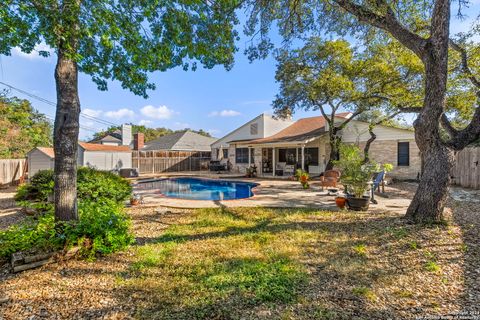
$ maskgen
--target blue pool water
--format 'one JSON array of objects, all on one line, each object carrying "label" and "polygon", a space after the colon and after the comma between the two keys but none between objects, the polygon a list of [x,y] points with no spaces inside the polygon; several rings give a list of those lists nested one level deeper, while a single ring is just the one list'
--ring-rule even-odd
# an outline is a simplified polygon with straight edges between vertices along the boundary
[{"label": "blue pool water", "polygon": [[174,178],[162,179],[139,183],[139,187],[144,190],[153,189],[158,189],[164,195],[168,197],[185,199],[200,200],[225,200],[242,199],[252,197],[253,195],[252,189],[258,185],[254,183],[231,181],[210,179],[190,178],[185,178]]}]

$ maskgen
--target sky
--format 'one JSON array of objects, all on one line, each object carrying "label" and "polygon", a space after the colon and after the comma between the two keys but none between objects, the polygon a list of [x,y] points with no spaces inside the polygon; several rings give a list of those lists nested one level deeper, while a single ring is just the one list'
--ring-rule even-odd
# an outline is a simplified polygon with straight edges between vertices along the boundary
[{"label": "sky", "polygon": [[[189,128],[206,130],[216,137],[221,137],[263,112],[272,113],[271,104],[278,90],[278,85],[274,79],[276,67],[275,59],[271,57],[250,63],[244,54],[245,40],[241,39],[237,44],[239,50],[235,56],[235,64],[232,70],[226,71],[221,65],[210,69],[199,68],[195,71],[184,71],[180,68],[174,69],[164,72],[154,72],[149,79],[156,84],[156,90],[150,92],[147,100],[121,88],[119,82],[110,82],[108,91],[99,91],[88,75],[79,74],[79,91],[82,113],[116,124],[128,123],[143,124],[150,127],[165,127],[173,129]],[[27,55],[14,47],[11,56],[0,56],[0,81],[55,103],[56,95],[54,78],[55,58],[54,52],[49,58],[40,57],[37,51]],[[473,19],[479,12],[480,0],[475,0],[466,11],[468,18],[464,20],[452,19],[452,32],[456,33],[467,29]],[[96,131],[106,128],[107,125],[81,117],[80,139],[88,139]],[[12,90],[10,94],[23,98],[28,98],[36,109],[54,118],[55,107]],[[306,112],[302,111],[294,113],[294,119],[319,115],[319,111]],[[37,50],[45,49],[40,45]],[[0,89],[5,88],[0,83]]]}]

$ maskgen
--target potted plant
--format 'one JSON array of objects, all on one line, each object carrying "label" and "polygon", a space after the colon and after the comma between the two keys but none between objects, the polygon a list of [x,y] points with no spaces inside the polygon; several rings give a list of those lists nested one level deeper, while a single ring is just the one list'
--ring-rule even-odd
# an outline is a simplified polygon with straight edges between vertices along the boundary
[{"label": "potted plant", "polygon": [[[372,161],[365,162],[364,157],[361,151],[357,146],[342,144],[340,147],[340,159],[334,162],[335,164],[342,172],[341,181],[344,186],[347,197],[346,203],[347,203],[349,209],[359,211],[366,211],[369,207],[370,197],[369,193],[366,192],[370,190],[373,175],[381,169],[380,165]],[[391,167],[391,166],[385,164],[384,168]]]},{"label": "potted plant", "polygon": [[296,173],[295,175],[297,179],[301,184],[304,189],[308,189],[309,188],[309,184],[308,182],[310,178],[308,173],[305,171],[301,169],[297,169]]}]

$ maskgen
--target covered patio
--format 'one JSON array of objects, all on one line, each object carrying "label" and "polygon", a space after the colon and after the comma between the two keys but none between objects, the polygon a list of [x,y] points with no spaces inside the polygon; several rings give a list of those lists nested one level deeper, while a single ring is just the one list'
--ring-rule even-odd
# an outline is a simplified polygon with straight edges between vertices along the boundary
[{"label": "covered patio", "polygon": [[327,135],[325,132],[317,133],[311,133],[289,137],[275,137],[239,142],[236,143],[236,148],[248,149],[248,167],[255,166],[257,169],[257,175],[263,177],[289,177],[295,174],[296,169],[301,169],[308,172],[313,176],[318,176],[323,172],[328,161],[329,148]]}]

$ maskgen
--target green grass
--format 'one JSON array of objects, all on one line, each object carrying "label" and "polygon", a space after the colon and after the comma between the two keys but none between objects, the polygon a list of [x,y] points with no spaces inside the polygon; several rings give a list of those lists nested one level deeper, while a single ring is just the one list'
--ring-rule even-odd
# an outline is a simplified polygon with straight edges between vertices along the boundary
[{"label": "green grass", "polygon": [[[415,298],[410,293],[422,290],[422,282],[416,282],[412,288],[397,289],[397,281],[408,283],[409,271],[413,274],[419,271],[408,267],[398,268],[409,255],[420,263],[422,256],[433,262],[433,254],[423,249],[422,239],[429,237],[417,237],[416,233],[423,232],[419,227],[403,226],[401,219],[347,212],[330,212],[314,210],[241,208],[235,209],[204,209],[181,215],[159,237],[144,245],[134,248],[132,261],[127,272],[117,275],[116,282],[128,301],[137,307],[136,319],[253,319],[261,318],[282,319],[350,319],[353,313],[361,318],[371,318],[375,308],[385,310],[385,306],[379,306],[379,300],[391,305]],[[425,281],[437,275],[432,274],[429,267],[422,268]],[[343,300],[345,296],[349,301],[349,308],[336,308]],[[334,300],[324,301],[316,297],[320,292]],[[378,292],[384,295],[379,299]]]}]

